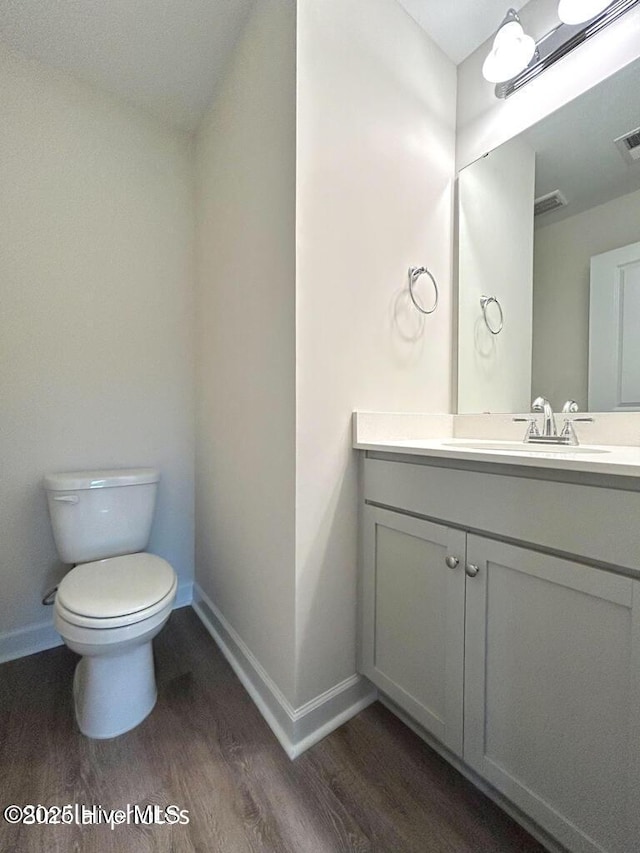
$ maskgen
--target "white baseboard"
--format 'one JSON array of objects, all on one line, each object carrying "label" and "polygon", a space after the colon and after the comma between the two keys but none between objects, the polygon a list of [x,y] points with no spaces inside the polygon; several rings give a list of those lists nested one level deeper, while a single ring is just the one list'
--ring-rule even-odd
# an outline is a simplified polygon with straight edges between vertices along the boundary
[{"label": "white baseboard", "polygon": [[[50,620],[7,632],[0,632],[0,664],[9,661],[60,646],[63,642],[53,625],[53,611]],[[183,607],[191,604],[193,599],[193,582],[189,581],[179,585],[173,609]]]},{"label": "white baseboard", "polygon": [[198,585],[194,584],[193,607],[256,705],[289,757],[294,759],[377,699],[377,691],[367,680],[355,674],[297,709],[292,706],[237,633]]},{"label": "white baseboard", "polygon": [[9,661],[53,648],[63,644],[62,639],[53,626],[51,620],[11,631],[0,633],[0,664]]}]

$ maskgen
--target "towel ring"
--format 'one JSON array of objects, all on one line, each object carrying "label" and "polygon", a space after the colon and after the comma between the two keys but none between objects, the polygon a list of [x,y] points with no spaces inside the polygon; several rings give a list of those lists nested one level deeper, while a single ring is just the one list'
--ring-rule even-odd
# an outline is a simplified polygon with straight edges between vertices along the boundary
[{"label": "towel ring", "polygon": [[[491,334],[498,335],[502,330],[504,326],[504,316],[502,306],[496,297],[492,296],[481,296],[480,301],[484,319],[486,325]],[[487,306],[492,303],[495,303],[500,313],[500,320],[498,328],[494,329],[491,325],[487,316]]]},{"label": "towel ring", "polygon": [[[408,272],[409,290],[410,297],[417,310],[426,315],[432,314],[436,310],[439,299],[439,293],[436,281],[431,272],[425,267],[410,267]],[[434,288],[435,294],[435,300],[432,308],[428,310],[423,307],[416,298],[413,287],[422,275],[426,275],[430,278]]]}]

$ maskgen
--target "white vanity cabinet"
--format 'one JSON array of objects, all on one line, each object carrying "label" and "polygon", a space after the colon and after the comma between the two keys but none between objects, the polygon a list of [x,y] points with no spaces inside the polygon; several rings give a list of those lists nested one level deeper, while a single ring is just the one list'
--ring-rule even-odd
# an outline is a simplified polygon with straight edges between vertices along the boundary
[{"label": "white vanity cabinet", "polygon": [[465,541],[464,532],[368,505],[364,511],[364,546],[362,660],[362,671],[382,690],[426,729],[458,755],[462,752],[463,726],[463,690],[465,591],[464,557]]},{"label": "white vanity cabinet", "polygon": [[[550,553],[546,542],[522,541],[523,530],[536,531],[537,519],[513,524],[518,545],[504,541],[503,514],[518,510],[508,504],[514,477],[366,459],[364,485],[361,635],[361,670],[404,711],[568,850],[583,853],[633,853],[640,845],[640,579],[586,564],[589,553],[568,558]],[[584,533],[585,549],[593,538],[606,540],[606,504],[610,489],[578,486],[603,500],[602,529]],[[501,536],[493,538],[482,496],[503,494],[494,509]],[[558,483],[558,506],[544,508],[544,513],[562,512],[564,483]],[[631,543],[612,544],[611,552],[630,553]],[[640,508],[640,494],[627,492],[626,499]],[[640,515],[629,536],[639,540]],[[534,514],[527,500],[519,508],[520,514]],[[457,500],[449,478],[462,490]],[[529,480],[532,499],[539,484]],[[441,504],[442,524],[436,513]],[[640,566],[640,540],[636,557]]]},{"label": "white vanity cabinet", "polygon": [[640,657],[640,582],[574,562],[469,534],[466,560],[478,569],[477,577],[467,578],[466,591],[464,717],[464,761],[571,851],[640,851],[640,836],[635,833],[630,819],[637,810],[640,734],[637,710]]}]

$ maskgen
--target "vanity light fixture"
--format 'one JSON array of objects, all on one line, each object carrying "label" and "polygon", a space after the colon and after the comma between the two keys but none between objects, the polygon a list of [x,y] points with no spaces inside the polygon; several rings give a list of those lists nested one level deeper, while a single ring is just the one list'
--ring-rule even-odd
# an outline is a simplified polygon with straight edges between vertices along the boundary
[{"label": "vanity light fixture", "polygon": [[524,32],[517,12],[510,8],[497,33],[490,52],[483,65],[483,75],[488,81],[496,83],[495,95],[505,99],[571,51],[640,3],[639,0],[579,0],[559,0],[558,13],[559,22],[536,41]]},{"label": "vanity light fixture", "polygon": [[558,14],[560,21],[566,24],[578,24],[590,20],[612,3],[611,0],[560,0],[558,10]]},{"label": "vanity light fixture", "polygon": [[483,76],[490,82],[499,83],[507,81],[526,68],[536,53],[536,45],[534,39],[524,33],[519,17],[514,9],[509,9],[495,36],[492,48],[483,65]]}]

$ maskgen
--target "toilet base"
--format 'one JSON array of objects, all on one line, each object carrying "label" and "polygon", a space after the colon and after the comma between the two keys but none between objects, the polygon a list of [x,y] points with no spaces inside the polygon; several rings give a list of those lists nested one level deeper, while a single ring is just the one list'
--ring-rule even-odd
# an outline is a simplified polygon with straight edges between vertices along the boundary
[{"label": "toilet base", "polygon": [[96,739],[113,738],[134,728],[147,717],[155,705],[157,696],[152,647],[152,641],[124,649],[119,654],[82,657],[76,668],[73,688],[76,719],[81,732],[88,737]]}]

